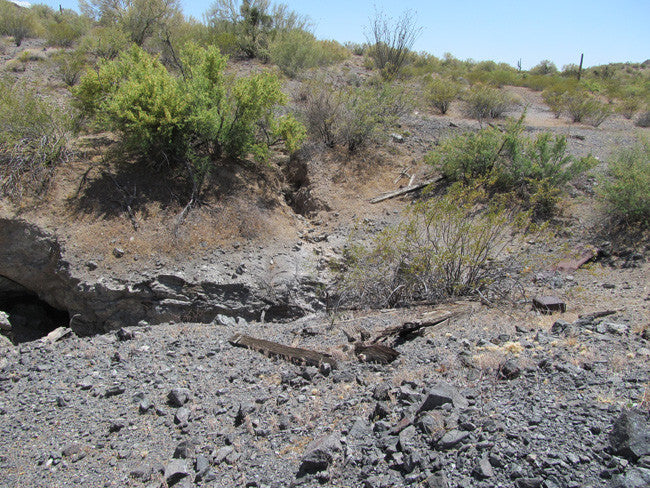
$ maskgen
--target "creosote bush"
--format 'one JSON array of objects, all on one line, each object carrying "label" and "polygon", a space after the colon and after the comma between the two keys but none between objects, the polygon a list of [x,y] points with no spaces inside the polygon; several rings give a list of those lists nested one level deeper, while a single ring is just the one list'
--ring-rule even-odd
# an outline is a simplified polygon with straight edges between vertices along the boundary
[{"label": "creosote bush", "polygon": [[291,115],[276,116],[276,109],[287,101],[276,75],[266,72],[235,79],[225,74],[226,59],[213,47],[205,49],[189,44],[181,56],[184,76],[173,76],[157,58],[134,45],[115,60],[100,62],[98,72],[88,72],[73,91],[77,106],[88,116],[92,117],[98,127],[119,132],[126,146],[145,161],[158,167],[179,167],[184,169],[192,188],[191,202],[198,197],[205,178],[214,166],[221,163],[224,157],[237,158],[252,154],[256,160],[266,160],[271,147],[283,141],[288,151],[295,151],[304,137],[304,130]]},{"label": "creosote bush", "polygon": [[606,208],[608,214],[613,221],[631,227],[650,228],[650,141],[646,139],[641,141],[631,148],[620,151],[608,164],[608,173],[606,177],[601,178],[601,188],[599,195]]},{"label": "creosote bush", "polygon": [[357,85],[353,84],[338,88],[328,82],[320,80],[313,80],[308,84],[303,114],[310,135],[328,146],[344,145],[351,153],[371,142],[393,125],[401,115],[407,112],[412,103],[410,96],[399,84],[377,81]]},{"label": "creosote bush", "polygon": [[446,114],[452,102],[458,97],[461,92],[461,85],[450,79],[435,78],[428,83],[426,87],[426,96],[429,104],[442,114]]},{"label": "creosote bush", "polygon": [[514,98],[508,94],[498,89],[489,86],[481,85],[476,85],[468,90],[464,98],[465,102],[465,108],[467,115],[480,121],[501,117],[506,112],[510,110],[515,106],[516,102]]},{"label": "creosote bush", "polygon": [[438,301],[460,296],[486,294],[500,272],[499,266],[492,260],[498,258],[509,240],[508,217],[502,207],[485,208],[479,211],[475,204],[477,196],[462,189],[438,199],[431,199],[414,205],[408,210],[402,223],[385,230],[367,245],[359,244],[351,246],[348,256],[348,262],[340,277],[339,288],[342,302],[379,308],[404,305],[417,301]]},{"label": "creosote bush", "polygon": [[71,117],[61,109],[41,99],[35,91],[29,88],[0,81],[0,193],[14,199],[19,199],[26,194],[38,194],[46,189],[52,174],[58,164],[66,160],[69,155],[68,145],[70,136],[69,121]]},{"label": "creosote bush", "polygon": [[490,194],[509,194],[526,207],[532,209],[537,218],[545,218],[553,213],[563,186],[595,165],[597,161],[591,156],[577,159],[566,153],[566,137],[543,133],[532,139],[522,135],[525,113],[518,121],[509,123],[504,132],[493,126],[473,133],[463,134],[446,140],[434,151],[427,156],[427,162],[433,165],[451,182],[460,182],[467,185],[481,184]]},{"label": "creosote bush", "polygon": [[335,41],[319,41],[312,34],[302,30],[295,29],[279,35],[276,41],[270,45],[270,57],[272,62],[280,67],[283,73],[292,78],[308,69],[318,67],[327,66],[345,59],[349,56],[349,51]]}]

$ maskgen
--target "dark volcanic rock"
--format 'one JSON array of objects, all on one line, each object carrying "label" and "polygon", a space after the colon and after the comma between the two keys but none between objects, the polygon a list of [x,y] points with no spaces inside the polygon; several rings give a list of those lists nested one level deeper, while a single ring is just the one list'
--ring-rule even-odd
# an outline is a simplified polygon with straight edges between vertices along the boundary
[{"label": "dark volcanic rock", "polygon": [[335,432],[323,438],[314,441],[308,445],[302,459],[297,477],[301,477],[307,474],[313,474],[327,469],[333,461],[336,455],[343,449],[340,440],[340,435]]},{"label": "dark volcanic rock", "polygon": [[633,411],[625,411],[617,419],[609,436],[610,447],[615,454],[621,455],[633,461],[645,455],[650,455],[650,423],[646,415]]}]

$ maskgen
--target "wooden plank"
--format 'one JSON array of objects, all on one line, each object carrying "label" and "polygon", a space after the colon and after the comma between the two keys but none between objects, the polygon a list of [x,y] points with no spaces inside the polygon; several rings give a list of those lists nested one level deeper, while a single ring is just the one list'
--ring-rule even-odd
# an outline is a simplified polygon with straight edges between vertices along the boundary
[{"label": "wooden plank", "polygon": [[399,356],[399,352],[392,348],[381,344],[372,344],[368,345],[360,343],[362,344],[356,344],[354,348],[356,354],[361,361],[385,364],[392,362]]},{"label": "wooden plank", "polygon": [[431,184],[441,181],[444,177],[440,177],[428,180],[419,184],[411,186],[398,190],[381,195],[370,200],[370,203],[374,204],[393,198],[419,190]]},{"label": "wooden plank", "polygon": [[318,352],[306,349],[287,346],[274,342],[256,338],[241,334],[236,334],[228,340],[233,346],[249,348],[264,354],[280,357],[289,361],[299,364],[305,364],[319,367],[323,364],[329,364],[333,370],[337,367],[336,361],[328,355]]}]

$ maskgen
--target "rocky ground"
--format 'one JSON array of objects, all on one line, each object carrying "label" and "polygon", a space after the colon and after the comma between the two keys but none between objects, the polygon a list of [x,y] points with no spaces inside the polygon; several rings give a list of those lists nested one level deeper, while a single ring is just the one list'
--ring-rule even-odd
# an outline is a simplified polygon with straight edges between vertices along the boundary
[{"label": "rocky ground", "polygon": [[[650,487],[650,300],[647,238],[620,239],[609,233],[593,196],[599,181],[593,174],[571,185],[560,213],[545,236],[532,236],[510,246],[520,261],[513,266],[511,294],[504,300],[448,304],[379,311],[326,310],[334,265],[356,228],[366,238],[398,220],[409,199],[392,199],[373,206],[372,197],[433,176],[422,157],[444,138],[479,126],[463,117],[460,104],[455,103],[447,117],[413,111],[385,141],[358,154],[309,146],[300,159],[259,169],[237,164],[224,170],[222,186],[208,205],[193,210],[180,230],[174,228],[179,209],[157,193],[173,192],[108,156],[114,144],[107,133],[76,140],[77,156],[58,169],[48,195],[35,202],[0,202],[0,312],[0,327],[17,345],[0,334],[0,486],[282,487],[287,486],[378,487]],[[593,154],[605,162],[617,148],[631,145],[637,136],[632,122],[615,115],[598,129],[554,118],[536,92],[508,87],[523,103],[508,116],[518,117],[526,107],[526,132],[548,131],[567,136],[569,152],[577,156]],[[421,335],[388,342],[400,355],[388,365],[361,361],[347,336],[373,337],[386,328],[420,320],[444,309],[456,312],[449,320],[423,329]],[[330,354],[337,366],[296,364],[229,343],[236,333]],[[532,297],[553,295],[566,304],[566,311],[547,315],[531,308]],[[593,246],[599,250],[594,259],[579,268],[560,271],[554,265]],[[25,77],[42,77],[63,93],[45,62],[27,65]],[[365,75],[360,59],[345,67]],[[13,50],[0,59],[3,63],[18,54]]]}]

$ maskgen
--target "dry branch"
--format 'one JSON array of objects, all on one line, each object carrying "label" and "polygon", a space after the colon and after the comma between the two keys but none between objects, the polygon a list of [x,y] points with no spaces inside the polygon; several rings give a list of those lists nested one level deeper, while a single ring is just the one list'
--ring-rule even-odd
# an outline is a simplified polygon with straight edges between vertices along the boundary
[{"label": "dry branch", "polygon": [[370,200],[370,203],[374,204],[393,198],[419,190],[431,184],[441,181],[444,177],[438,177],[438,178],[427,180],[419,184],[411,186],[398,190],[381,195]]}]

